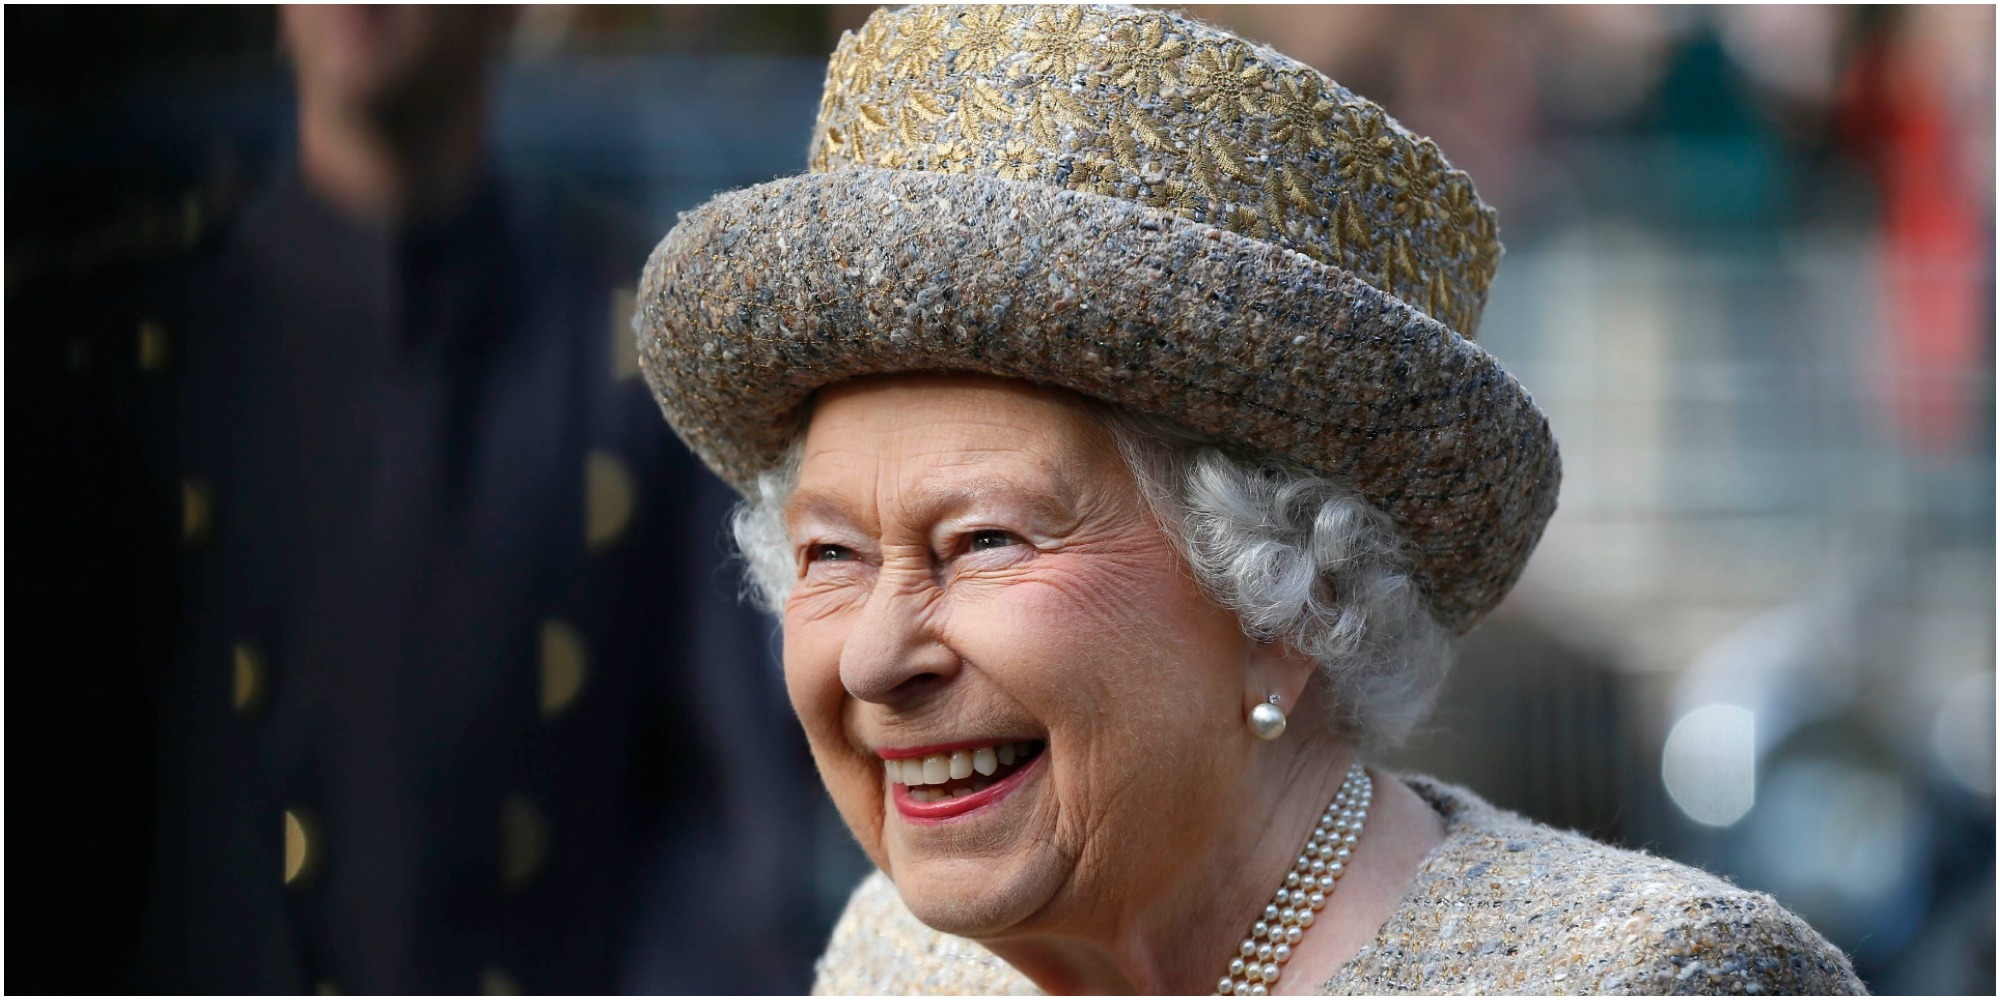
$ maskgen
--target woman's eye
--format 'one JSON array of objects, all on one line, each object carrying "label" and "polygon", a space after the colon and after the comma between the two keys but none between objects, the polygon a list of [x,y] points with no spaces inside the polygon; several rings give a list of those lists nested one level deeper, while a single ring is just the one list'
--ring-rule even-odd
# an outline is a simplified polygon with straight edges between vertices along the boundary
[{"label": "woman's eye", "polygon": [[971,534],[968,546],[971,551],[979,551],[1002,548],[1015,544],[1018,540],[1017,536],[1005,531],[995,530],[983,530]]},{"label": "woman's eye", "polygon": [[808,562],[818,562],[851,561],[855,556],[853,551],[843,546],[832,544],[819,544],[808,548]]}]

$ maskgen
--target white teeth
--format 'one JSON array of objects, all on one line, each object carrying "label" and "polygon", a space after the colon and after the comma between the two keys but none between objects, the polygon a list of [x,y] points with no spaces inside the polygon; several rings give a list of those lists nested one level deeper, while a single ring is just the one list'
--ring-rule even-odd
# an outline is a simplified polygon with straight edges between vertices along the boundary
[{"label": "white teeth", "polygon": [[967,787],[962,787],[951,792],[951,798],[961,798],[971,794],[973,789]]},{"label": "white teeth", "polygon": [[1037,745],[1032,742],[1001,744],[930,755],[920,758],[902,758],[883,761],[885,774],[889,782],[909,786],[916,801],[931,801],[948,795],[940,788],[934,798],[917,796],[916,792],[926,786],[932,786],[979,776],[968,790],[975,790],[991,785],[983,778],[995,775],[1001,768],[1026,760],[1028,755]]}]

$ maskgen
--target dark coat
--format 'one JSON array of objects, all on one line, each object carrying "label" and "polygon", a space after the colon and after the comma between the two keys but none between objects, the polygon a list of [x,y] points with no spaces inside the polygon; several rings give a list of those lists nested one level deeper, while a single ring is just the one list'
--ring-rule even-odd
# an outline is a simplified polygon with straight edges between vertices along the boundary
[{"label": "dark coat", "polygon": [[626,322],[644,244],[602,239],[609,230],[563,202],[489,187],[446,221],[395,232],[357,228],[316,203],[295,179],[280,182],[186,281],[173,281],[138,329],[129,409],[139,466],[93,493],[132,495],[131,539],[111,563],[78,570],[81,590],[120,589],[151,710],[151,817],[131,830],[148,841],[137,949],[137,989],[199,992],[744,991],[801,989],[815,950],[809,818],[820,796],[784,703],[769,621],[743,607],[721,528],[733,496],[676,442],[636,375]]}]

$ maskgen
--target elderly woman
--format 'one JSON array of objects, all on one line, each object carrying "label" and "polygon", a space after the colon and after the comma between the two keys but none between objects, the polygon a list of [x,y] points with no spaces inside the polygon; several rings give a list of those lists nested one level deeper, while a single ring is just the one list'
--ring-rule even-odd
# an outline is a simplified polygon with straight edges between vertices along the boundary
[{"label": "elderly woman", "polygon": [[1442,683],[1449,646],[1509,590],[1554,508],[1559,473],[1554,439],[1526,392],[1471,340],[1499,253],[1493,218],[1463,174],[1365,100],[1288,58],[1170,14],[1119,8],[922,7],[875,15],[834,54],[807,174],[720,197],[683,218],[648,262],[638,325],[644,369],[670,423],[747,500],[734,525],[761,594],[783,613],[786,684],[832,798],[879,872],[858,889],[821,964],[820,992],[1846,992],[1860,989],[1843,955],[1771,900],[1683,866],[1540,827],[1439,782],[1371,771],[1362,757],[1409,734]]}]

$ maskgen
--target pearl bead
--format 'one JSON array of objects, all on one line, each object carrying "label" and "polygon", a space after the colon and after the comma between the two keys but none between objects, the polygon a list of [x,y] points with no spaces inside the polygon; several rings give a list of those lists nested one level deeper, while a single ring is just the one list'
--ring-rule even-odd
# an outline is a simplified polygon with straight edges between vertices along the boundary
[{"label": "pearl bead", "polygon": [[1281,911],[1280,918],[1282,924],[1290,924],[1296,922],[1296,910],[1290,907],[1288,907]]},{"label": "pearl bead", "polygon": [[1326,861],[1318,858],[1313,858],[1309,864],[1307,869],[1317,876],[1326,870]]},{"label": "pearl bead", "polygon": [[1269,995],[1267,989],[1261,984],[1254,984],[1249,989],[1248,995],[1260,997]]},{"label": "pearl bead", "polygon": [[1307,909],[1301,913],[1298,923],[1298,928],[1309,928],[1316,921],[1316,916],[1313,910]]},{"label": "pearl bead", "polygon": [[1239,981],[1234,984],[1233,991],[1234,995],[1239,996],[1251,996],[1249,983]]},{"label": "pearl bead", "polygon": [[1280,944],[1274,948],[1274,959],[1279,963],[1287,963],[1292,953],[1290,945],[1286,944]]},{"label": "pearl bead", "polygon": [[1278,979],[1281,971],[1276,963],[1267,963],[1263,969],[1263,978],[1266,983],[1275,983]]},{"label": "pearl bead", "polygon": [[1259,920],[1253,927],[1252,932],[1252,938],[1266,938],[1270,935],[1271,925],[1266,921]]},{"label": "pearl bead", "polygon": [[1262,977],[1262,968],[1261,963],[1252,962],[1247,964],[1244,978],[1251,983],[1257,983]]},{"label": "pearl bead", "polygon": [[1297,888],[1301,882],[1300,874],[1297,871],[1287,872],[1285,884],[1288,888]]},{"label": "pearl bead", "polygon": [[1222,977],[1219,982],[1217,991],[1217,995],[1233,995],[1233,991],[1234,983],[1231,977]]},{"label": "pearl bead", "polygon": [[1285,943],[1294,946],[1296,946],[1302,938],[1302,929],[1297,926],[1287,928],[1285,935]]},{"label": "pearl bead", "polygon": [[1253,939],[1245,939],[1241,944],[1239,950],[1241,955],[1247,959],[1256,954],[1257,944]]},{"label": "pearl bead", "polygon": [[1278,920],[1280,911],[1276,904],[1267,904],[1264,910],[1264,920],[1274,922]]},{"label": "pearl bead", "polygon": [[1284,712],[1277,707],[1266,702],[1254,706],[1250,713],[1249,724],[1255,737],[1264,740],[1275,740],[1285,732],[1287,720]]},{"label": "pearl bead", "polygon": [[1242,957],[1232,958],[1229,967],[1229,971],[1230,977],[1238,977],[1244,974],[1245,962]]},{"label": "pearl bead", "polygon": [[1267,944],[1259,947],[1256,957],[1259,962],[1268,963],[1274,954],[1272,946]]},{"label": "pearl bead", "polygon": [[1330,893],[1335,887],[1336,876],[1332,874],[1323,874],[1318,877],[1320,891],[1323,893]]},{"label": "pearl bead", "polygon": [[1338,861],[1335,861],[1328,864],[1326,873],[1338,878],[1344,874],[1344,864]]}]

